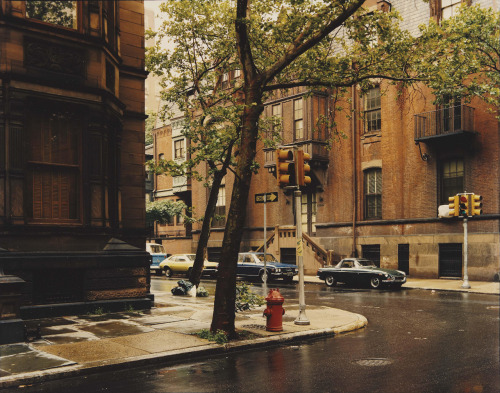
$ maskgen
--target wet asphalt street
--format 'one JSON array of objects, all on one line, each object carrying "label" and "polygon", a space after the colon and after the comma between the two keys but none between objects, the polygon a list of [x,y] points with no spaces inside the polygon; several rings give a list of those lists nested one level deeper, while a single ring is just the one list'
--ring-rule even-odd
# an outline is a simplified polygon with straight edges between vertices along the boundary
[{"label": "wet asphalt street", "polygon": [[[314,340],[290,346],[274,347],[175,365],[163,364],[152,367],[51,382],[17,390],[25,392],[39,391],[54,392],[244,392],[414,392],[439,393],[456,392],[487,393],[500,392],[499,355],[499,296],[405,289],[397,291],[341,288],[330,288],[316,284],[306,284],[306,303],[310,305],[326,305],[365,315],[369,323],[365,329],[334,337]],[[280,289],[287,302],[297,303],[298,295],[295,284],[280,284]],[[152,279],[152,289],[157,290],[172,286],[172,281],[163,277]],[[205,285],[213,295],[214,282],[206,281]],[[260,284],[255,284],[253,291],[263,293]]]}]

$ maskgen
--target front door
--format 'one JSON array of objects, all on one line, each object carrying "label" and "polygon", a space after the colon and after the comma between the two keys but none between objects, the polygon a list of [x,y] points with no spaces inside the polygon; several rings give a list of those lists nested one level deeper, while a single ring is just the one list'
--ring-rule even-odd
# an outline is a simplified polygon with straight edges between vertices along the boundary
[{"label": "front door", "polygon": [[409,274],[409,244],[399,244],[398,247],[398,270],[404,271],[408,276]]},{"label": "front door", "polygon": [[445,277],[462,278],[462,243],[448,243],[446,244],[439,244],[439,277]]}]

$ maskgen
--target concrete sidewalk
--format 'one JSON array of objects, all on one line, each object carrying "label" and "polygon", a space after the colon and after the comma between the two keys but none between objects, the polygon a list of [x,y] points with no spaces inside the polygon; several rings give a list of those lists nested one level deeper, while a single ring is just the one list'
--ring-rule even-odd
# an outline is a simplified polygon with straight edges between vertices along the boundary
[{"label": "concrete sidewalk", "polygon": [[155,308],[146,312],[134,311],[99,315],[99,310],[92,315],[63,317],[28,321],[28,327],[35,331],[39,323],[42,337],[29,343],[5,345],[0,346],[0,389],[39,383],[44,381],[158,363],[169,361],[177,361],[284,343],[315,337],[332,335],[361,328],[367,324],[366,318],[361,315],[329,307],[308,307],[307,316],[311,323],[306,326],[295,325],[293,321],[298,315],[298,304],[284,304],[286,312],[283,318],[283,332],[266,332],[265,327],[266,320],[263,314],[264,307],[237,314],[236,328],[244,334],[244,339],[221,345],[197,337],[195,333],[210,327],[213,307],[213,296],[206,298],[178,297],[166,292],[156,292],[155,297]]},{"label": "concrete sidewalk", "polygon": [[[168,292],[155,292],[155,308],[146,312],[135,311],[105,314],[100,309],[91,315],[61,317],[26,321],[28,328],[34,333],[40,325],[41,338],[25,343],[0,346],[0,389],[38,383],[49,380],[171,361],[179,361],[269,345],[275,345],[315,337],[333,335],[365,327],[368,321],[361,315],[333,308],[307,306],[307,316],[312,324],[306,326],[294,325],[294,321],[298,314],[298,304],[284,303],[286,311],[283,320],[283,331],[278,333],[265,331],[266,318],[262,315],[264,307],[237,314],[236,328],[245,333],[245,338],[225,345],[220,345],[197,337],[195,333],[210,327],[213,307],[213,296],[206,298],[178,297]],[[462,280],[424,279],[414,279],[410,278],[403,288],[472,292],[499,296],[499,282],[470,282],[471,289],[462,289]],[[306,276],[306,282],[324,285],[323,281],[313,276]]]}]

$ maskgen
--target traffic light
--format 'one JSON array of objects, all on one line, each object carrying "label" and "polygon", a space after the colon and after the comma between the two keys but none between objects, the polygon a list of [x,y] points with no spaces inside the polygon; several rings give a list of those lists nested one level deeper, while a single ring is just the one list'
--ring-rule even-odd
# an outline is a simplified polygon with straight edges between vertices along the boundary
[{"label": "traffic light", "polygon": [[310,160],[310,156],[308,153],[304,153],[301,149],[296,152],[296,165],[297,183],[300,187],[311,183],[311,178],[307,175],[310,171],[310,166],[307,162]]},{"label": "traffic light", "polygon": [[278,149],[275,151],[276,159],[276,175],[278,186],[289,186],[295,184],[295,166],[293,160],[293,152],[290,150],[286,150]]},{"label": "traffic light", "polygon": [[449,199],[449,216],[451,217],[455,216],[459,216],[459,197],[460,196],[456,195],[452,197],[447,198]]},{"label": "traffic light", "polygon": [[467,194],[459,194],[459,216],[466,217],[470,216],[469,215],[469,199]]},{"label": "traffic light", "polygon": [[471,211],[470,209],[471,216],[477,215],[481,215],[482,213],[482,196],[473,194],[471,196]]}]

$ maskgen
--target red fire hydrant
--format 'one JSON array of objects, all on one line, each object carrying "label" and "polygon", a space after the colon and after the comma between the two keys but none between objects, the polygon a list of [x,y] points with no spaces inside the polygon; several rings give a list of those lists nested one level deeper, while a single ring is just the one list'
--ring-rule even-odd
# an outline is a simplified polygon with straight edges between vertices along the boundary
[{"label": "red fire hydrant", "polygon": [[267,318],[266,329],[268,331],[283,331],[282,320],[282,316],[286,313],[283,307],[284,299],[282,295],[280,294],[279,289],[270,289],[268,296],[266,298],[267,303],[267,307],[263,313]]}]

